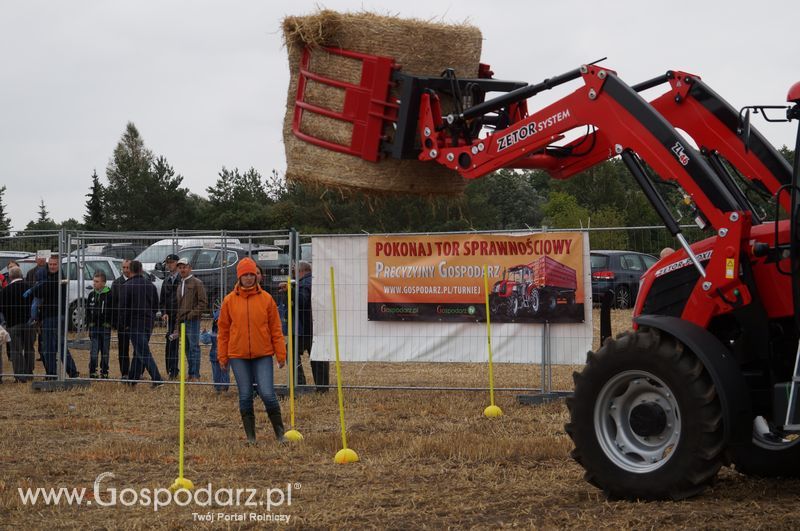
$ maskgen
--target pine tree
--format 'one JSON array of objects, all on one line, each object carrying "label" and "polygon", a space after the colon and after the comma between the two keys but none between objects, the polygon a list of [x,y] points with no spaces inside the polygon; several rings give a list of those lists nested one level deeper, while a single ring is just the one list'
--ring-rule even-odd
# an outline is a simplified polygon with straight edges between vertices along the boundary
[{"label": "pine tree", "polygon": [[46,207],[44,200],[40,198],[40,203],[38,217],[36,223],[39,224],[53,223],[53,220],[49,216],[49,212]]},{"label": "pine tree", "polygon": [[44,200],[41,198],[38,213],[38,218],[34,221],[30,221],[26,226],[25,231],[50,231],[58,229],[60,227],[50,217],[49,211],[47,209]]},{"label": "pine tree", "polygon": [[182,227],[190,229],[194,221],[193,201],[189,200],[188,189],[181,187],[183,177],[177,174],[164,156],[156,157],[146,146],[134,123],[128,123],[126,129],[116,147],[112,159],[106,169],[108,184],[103,193],[105,212],[105,228],[113,230],[152,230]]},{"label": "pine tree", "polygon": [[6,215],[6,211],[4,201],[4,197],[6,190],[6,186],[0,186],[0,238],[6,237],[10,236],[11,222],[10,218]]},{"label": "pine tree", "polygon": [[95,170],[92,176],[92,184],[89,193],[85,196],[89,198],[86,203],[86,213],[84,216],[84,221],[86,230],[101,230],[105,228],[105,221],[103,199],[104,189]]}]

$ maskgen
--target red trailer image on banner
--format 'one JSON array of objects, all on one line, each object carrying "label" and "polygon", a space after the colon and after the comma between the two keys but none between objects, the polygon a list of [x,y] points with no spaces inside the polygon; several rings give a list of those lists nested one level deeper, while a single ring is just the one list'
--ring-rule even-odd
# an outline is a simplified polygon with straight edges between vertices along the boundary
[{"label": "red trailer image on banner", "polygon": [[583,234],[557,232],[519,236],[482,234],[398,236],[369,236],[369,259],[368,319],[379,321],[485,321],[484,265],[487,270],[491,319],[496,322],[584,322],[583,251]]}]

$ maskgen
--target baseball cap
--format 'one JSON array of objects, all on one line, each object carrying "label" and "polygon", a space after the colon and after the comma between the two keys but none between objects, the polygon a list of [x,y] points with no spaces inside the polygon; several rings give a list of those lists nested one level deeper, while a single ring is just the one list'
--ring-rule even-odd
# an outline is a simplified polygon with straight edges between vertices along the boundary
[{"label": "baseball cap", "polygon": [[172,261],[178,261],[179,259],[178,255],[174,254],[170,254],[165,258],[165,262]]},{"label": "baseball cap", "polygon": [[180,258],[177,263],[178,263],[178,265],[184,264],[185,265],[189,265],[189,261],[185,256],[184,258]]}]

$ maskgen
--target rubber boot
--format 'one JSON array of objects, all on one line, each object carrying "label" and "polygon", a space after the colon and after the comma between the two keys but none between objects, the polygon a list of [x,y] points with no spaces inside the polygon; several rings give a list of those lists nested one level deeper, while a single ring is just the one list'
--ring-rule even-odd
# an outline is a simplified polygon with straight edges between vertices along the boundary
[{"label": "rubber boot", "polygon": [[255,416],[253,411],[242,411],[241,415],[244,428],[247,438],[247,442],[250,444],[255,444],[256,440]]},{"label": "rubber boot", "polygon": [[288,442],[284,435],[285,431],[281,415],[280,409],[276,409],[267,412],[268,417],[271,423],[275,433],[276,439],[281,443]]}]

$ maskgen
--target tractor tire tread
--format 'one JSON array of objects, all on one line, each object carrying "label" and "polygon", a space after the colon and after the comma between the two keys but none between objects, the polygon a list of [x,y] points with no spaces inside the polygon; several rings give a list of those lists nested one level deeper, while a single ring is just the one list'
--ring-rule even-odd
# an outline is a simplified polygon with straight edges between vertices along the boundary
[{"label": "tractor tire tread", "polygon": [[[637,331],[628,331],[608,340],[597,352],[588,352],[586,365],[581,373],[574,373],[575,393],[567,403],[571,418],[564,428],[575,444],[570,456],[585,469],[585,480],[602,490],[609,499],[646,500],[681,500],[698,494],[713,483],[726,458],[721,404],[710,377],[702,363],[695,355],[672,337],[652,329],[643,328]],[[680,442],[670,460],[661,467],[651,472],[637,474],[625,471],[612,464],[599,447],[593,421],[594,402],[601,387],[613,374],[633,368],[644,368],[660,378],[671,379],[670,387],[684,403],[684,426]],[[644,358],[647,362],[642,367],[638,366]]]}]

